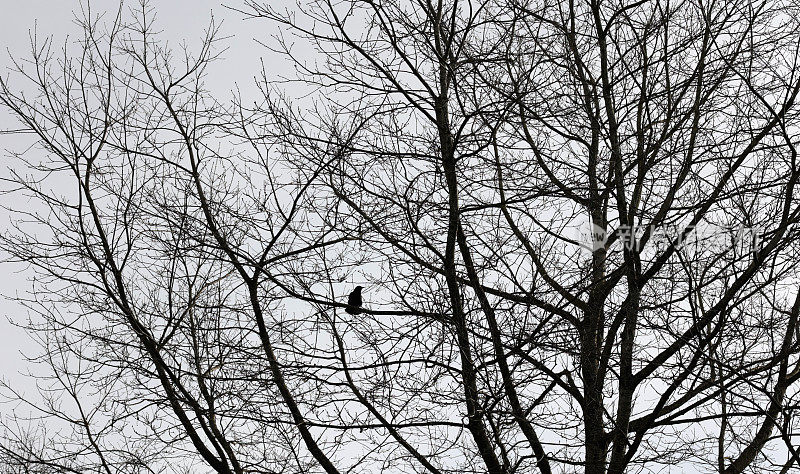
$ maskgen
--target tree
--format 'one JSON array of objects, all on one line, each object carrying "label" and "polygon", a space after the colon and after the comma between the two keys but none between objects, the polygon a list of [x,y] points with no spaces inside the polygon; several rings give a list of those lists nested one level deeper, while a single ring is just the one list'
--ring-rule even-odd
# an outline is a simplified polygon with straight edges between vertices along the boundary
[{"label": "tree", "polygon": [[[267,43],[296,66],[296,75],[283,82],[264,72],[259,100],[212,98],[203,87],[204,68],[216,58],[216,29],[212,23],[198,54],[176,57],[159,42],[146,5],[108,25],[87,17],[79,52],[57,59],[47,43],[34,45],[30,66],[16,71],[36,87],[37,96],[23,95],[7,78],[0,82],[0,99],[39,140],[40,153],[17,155],[26,168],[10,178],[39,207],[17,210],[20,224],[1,241],[6,252],[37,270],[30,304],[37,317],[31,325],[52,375],[40,385],[49,403],[34,407],[66,428],[43,433],[7,416],[0,451],[7,465],[35,472],[303,472],[656,472],[667,468],[708,472],[789,472],[800,460],[795,449],[799,337],[797,161],[799,15],[793,2],[604,2],[307,1],[291,11],[249,0],[239,11],[281,33]],[[370,289],[361,314],[353,318],[343,310],[354,282]],[[296,41],[312,47],[310,59],[292,48]]]}]

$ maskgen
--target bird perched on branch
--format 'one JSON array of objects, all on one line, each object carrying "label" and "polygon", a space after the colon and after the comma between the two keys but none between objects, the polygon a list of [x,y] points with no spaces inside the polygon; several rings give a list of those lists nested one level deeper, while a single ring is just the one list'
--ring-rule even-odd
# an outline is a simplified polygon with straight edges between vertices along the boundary
[{"label": "bird perched on branch", "polygon": [[361,314],[361,307],[363,303],[361,292],[363,286],[356,286],[352,292],[349,295],[347,303],[345,310],[348,314],[355,315]]}]

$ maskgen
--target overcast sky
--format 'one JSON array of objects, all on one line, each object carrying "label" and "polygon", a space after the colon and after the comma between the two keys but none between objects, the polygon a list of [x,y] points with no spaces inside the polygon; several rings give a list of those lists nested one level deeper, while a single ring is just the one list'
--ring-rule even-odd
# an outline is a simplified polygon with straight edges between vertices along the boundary
[{"label": "overcast sky", "polygon": [[[253,77],[261,68],[260,58],[266,51],[254,41],[255,36],[265,40],[269,35],[269,25],[264,21],[244,21],[241,14],[224,8],[219,1],[197,0],[163,0],[151,2],[157,13],[156,20],[165,37],[175,45],[184,41],[190,46],[198,44],[213,14],[217,22],[222,21],[222,34],[229,37],[224,43],[228,48],[222,59],[210,69],[207,85],[216,93],[222,94],[238,86],[246,91],[252,87]],[[82,34],[74,21],[76,12],[80,12],[81,1],[75,0],[28,0],[22,1],[0,0],[2,14],[0,18],[0,43],[4,49],[0,55],[0,71],[7,78],[11,57],[23,59],[30,55],[30,36],[36,31],[40,37],[52,36],[55,44],[62,44],[68,37],[77,38]],[[28,384],[17,374],[28,367],[20,352],[35,347],[27,335],[9,323],[8,319],[23,321],[27,318],[27,311],[10,297],[30,289],[29,275],[18,266],[4,263],[0,265],[0,294],[3,300],[0,321],[0,376],[18,386]],[[30,142],[30,136],[18,136],[0,132],[0,148],[4,162],[1,168],[5,170],[10,162],[8,155],[9,150],[19,150]],[[20,127],[3,108],[0,112],[0,131],[15,129]],[[96,0],[92,2],[92,9],[109,8],[116,12],[117,2]],[[22,206],[26,203],[13,202],[12,197],[0,194],[0,208]],[[8,215],[1,213],[3,230],[8,229]],[[138,1],[125,1],[126,8],[138,6]],[[224,4],[235,6],[240,2],[234,0]]]}]

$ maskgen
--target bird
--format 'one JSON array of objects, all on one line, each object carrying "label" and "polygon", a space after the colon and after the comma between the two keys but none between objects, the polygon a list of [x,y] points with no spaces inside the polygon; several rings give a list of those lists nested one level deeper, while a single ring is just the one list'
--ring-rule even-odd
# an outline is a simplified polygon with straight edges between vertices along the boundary
[{"label": "bird", "polygon": [[361,307],[363,303],[361,292],[363,286],[356,286],[352,292],[349,295],[345,312],[352,315],[357,315],[362,313]]}]

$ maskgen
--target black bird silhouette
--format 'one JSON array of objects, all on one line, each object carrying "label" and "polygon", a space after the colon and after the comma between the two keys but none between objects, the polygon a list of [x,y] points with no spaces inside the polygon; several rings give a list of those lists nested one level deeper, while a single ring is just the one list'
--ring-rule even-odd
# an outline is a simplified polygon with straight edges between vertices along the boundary
[{"label": "black bird silhouette", "polygon": [[353,291],[349,295],[347,305],[345,312],[352,315],[356,315],[361,314],[361,307],[363,303],[361,292],[363,286],[356,286]]}]

